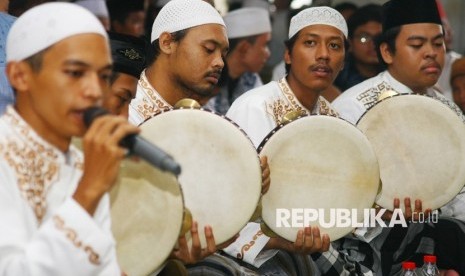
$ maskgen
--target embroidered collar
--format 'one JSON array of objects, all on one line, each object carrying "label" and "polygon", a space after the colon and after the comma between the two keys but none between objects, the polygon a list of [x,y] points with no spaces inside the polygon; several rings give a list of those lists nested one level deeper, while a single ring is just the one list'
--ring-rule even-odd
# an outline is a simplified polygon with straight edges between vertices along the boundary
[{"label": "embroidered collar", "polygon": [[141,74],[141,76],[138,82],[138,86],[140,87],[137,92],[135,102],[135,108],[136,110],[144,120],[148,119],[156,114],[172,108],[172,106],[167,102],[162,97],[149,82],[147,78],[144,70]]},{"label": "embroidered collar", "polygon": [[[56,147],[52,145],[46,141],[36,133],[34,129],[22,118],[12,106],[8,106],[4,115],[3,118],[8,124],[12,126],[13,131],[16,132],[18,137],[26,144],[30,145],[32,148],[37,149],[37,152],[44,158],[48,160],[66,164],[72,164],[75,162],[82,163],[82,160],[80,160],[77,150],[71,143],[68,152],[64,153]],[[82,165],[74,164],[74,165],[78,167],[82,167]]]},{"label": "embroidered collar", "polygon": [[278,82],[281,91],[285,97],[291,105],[293,110],[297,110],[302,112],[306,115],[328,115],[338,117],[337,112],[333,109],[331,107],[329,102],[321,96],[319,96],[317,101],[315,105],[311,111],[310,111],[300,103],[287,82],[286,77],[282,77]]}]

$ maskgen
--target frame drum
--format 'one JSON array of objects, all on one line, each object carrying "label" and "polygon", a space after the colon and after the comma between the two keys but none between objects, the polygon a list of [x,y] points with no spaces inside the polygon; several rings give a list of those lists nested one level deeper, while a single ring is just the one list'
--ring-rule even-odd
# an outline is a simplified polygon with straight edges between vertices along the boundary
[{"label": "frame drum", "polygon": [[[390,97],[380,101],[366,112],[358,121],[357,126],[368,138],[372,144],[379,162],[382,185],[382,191],[377,201],[378,205],[392,210],[394,197],[403,200],[407,196],[413,200],[418,199],[422,200],[423,209],[435,209],[443,206],[457,195],[464,185],[465,181],[465,125],[455,112],[438,100],[426,96],[405,94]],[[400,207],[404,209],[402,202]]]},{"label": "frame drum", "polygon": [[117,257],[123,271],[129,275],[147,275],[160,268],[164,261],[168,258],[178,239],[183,221],[184,206],[181,188],[173,175],[159,170],[142,160],[138,162],[126,159],[122,164],[122,168],[117,183],[110,193],[112,225],[112,231],[116,241]]},{"label": "frame drum", "polygon": [[204,109],[178,108],[157,114],[140,125],[142,136],[168,153],[181,165],[182,171],[178,178],[182,187],[185,204],[192,214],[192,219],[198,222],[198,229],[202,248],[206,247],[204,225],[210,225],[213,229],[214,236],[217,244],[223,243],[236,235],[248,222],[257,206],[261,192],[262,174],[258,155],[251,141],[240,128],[225,117]]},{"label": "frame drum", "polygon": [[280,125],[267,136],[259,147],[260,155],[268,156],[271,182],[270,189],[262,198],[262,218],[269,228],[278,235],[290,241],[295,241],[298,231],[304,227],[292,227],[293,220],[302,222],[302,218],[290,217],[288,221],[291,227],[278,226],[278,209],[286,210],[292,214],[292,210],[311,210],[318,211],[318,218],[310,222],[310,226],[319,226],[321,234],[327,233],[332,241],[344,236],[353,230],[352,224],[346,227],[329,226],[324,228],[320,222],[330,223],[332,219],[336,219],[331,212],[337,208],[348,210],[357,209],[355,222],[361,222],[363,218],[363,208],[372,208],[379,186],[379,170],[376,157],[367,138],[356,127],[345,121],[335,117],[320,115],[302,117],[285,125]]}]

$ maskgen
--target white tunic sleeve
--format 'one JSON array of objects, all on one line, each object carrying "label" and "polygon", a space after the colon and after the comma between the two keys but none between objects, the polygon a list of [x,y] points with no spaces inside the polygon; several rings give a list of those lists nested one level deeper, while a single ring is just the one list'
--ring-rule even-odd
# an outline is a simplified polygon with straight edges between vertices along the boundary
[{"label": "white tunic sleeve", "polygon": [[108,196],[103,197],[93,218],[81,206],[70,197],[55,208],[53,213],[46,217],[39,226],[32,208],[19,192],[16,175],[0,160],[0,218],[1,222],[0,233],[0,275],[120,275],[120,270],[116,260],[115,243],[110,233],[109,204]]},{"label": "white tunic sleeve", "polygon": [[[263,140],[276,125],[272,118],[263,110],[266,110],[264,106],[265,102],[257,95],[244,95],[236,100],[228,111],[226,115],[229,118],[239,125],[247,134],[256,148],[258,147]],[[254,93],[254,91],[250,91],[247,93]],[[247,100],[247,98],[251,98],[254,100]]]}]

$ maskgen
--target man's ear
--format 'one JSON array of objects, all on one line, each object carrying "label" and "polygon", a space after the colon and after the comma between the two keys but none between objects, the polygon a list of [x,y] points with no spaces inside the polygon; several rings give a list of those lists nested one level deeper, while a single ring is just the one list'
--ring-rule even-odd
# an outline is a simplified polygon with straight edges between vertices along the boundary
[{"label": "man's ear", "polygon": [[392,64],[393,60],[393,56],[391,52],[387,43],[383,42],[379,47],[380,47],[380,52],[383,59],[386,64]]},{"label": "man's ear", "polygon": [[160,34],[159,41],[159,45],[161,52],[165,53],[166,54],[171,54],[173,51],[173,38],[171,34],[167,32],[164,32]]},{"label": "man's ear", "polygon": [[285,64],[289,64],[290,66],[291,62],[291,59],[290,54],[288,49],[286,47],[284,55],[284,60]]},{"label": "man's ear", "polygon": [[25,91],[29,89],[29,82],[31,77],[33,73],[32,69],[30,65],[23,61],[18,62],[14,61],[7,64],[6,70],[6,74],[12,87],[16,89],[18,92]]}]

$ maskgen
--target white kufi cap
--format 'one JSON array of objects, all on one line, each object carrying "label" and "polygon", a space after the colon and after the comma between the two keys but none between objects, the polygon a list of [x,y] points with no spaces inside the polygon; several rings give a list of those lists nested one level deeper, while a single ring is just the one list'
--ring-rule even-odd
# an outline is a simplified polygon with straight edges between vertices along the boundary
[{"label": "white kufi cap", "polygon": [[348,31],[347,24],[343,16],[336,10],[332,8],[325,6],[320,7],[313,7],[305,9],[293,17],[291,19],[289,30],[289,39],[292,37],[302,29],[308,26],[315,25],[319,24],[332,26],[340,30],[344,35],[347,39]]},{"label": "white kufi cap", "polygon": [[271,32],[271,24],[269,15],[268,11],[262,8],[252,7],[247,8],[243,8],[235,10],[229,13],[224,16],[224,20],[226,24],[228,37],[230,39],[251,36]]},{"label": "white kufi cap", "polygon": [[51,46],[64,39],[74,35],[90,33],[100,34],[108,39],[107,33],[101,23],[94,15],[84,8],[74,4],[62,2],[53,2],[39,5],[27,11],[18,18],[12,26],[8,35],[6,45],[6,61],[21,61]]},{"label": "white kufi cap", "polygon": [[95,15],[97,16],[104,17],[109,17],[109,14],[108,9],[104,0],[79,0],[75,2],[74,3],[81,6],[85,8]]},{"label": "white kufi cap", "polygon": [[206,24],[218,24],[224,26],[226,26],[219,12],[210,4],[202,0],[171,0],[161,9],[153,24],[151,36],[151,42],[157,40],[163,32],[171,33],[190,28]]}]

